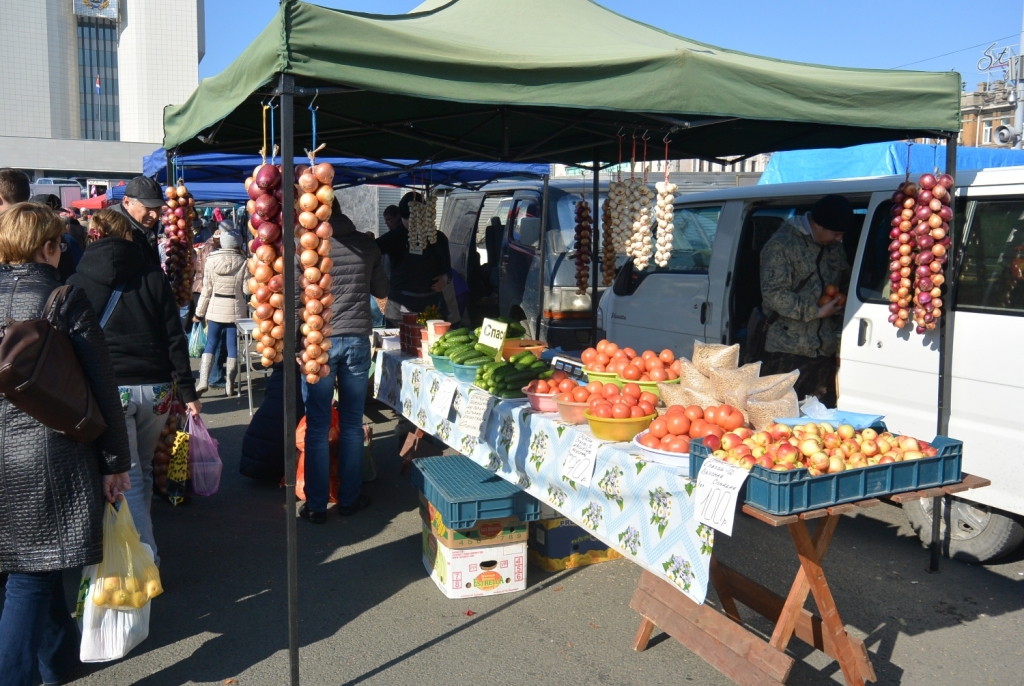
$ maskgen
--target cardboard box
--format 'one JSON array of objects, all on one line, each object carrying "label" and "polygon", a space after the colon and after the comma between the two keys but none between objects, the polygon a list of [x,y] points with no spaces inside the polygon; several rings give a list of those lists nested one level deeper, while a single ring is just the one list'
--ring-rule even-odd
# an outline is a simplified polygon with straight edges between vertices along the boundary
[{"label": "cardboard box", "polygon": [[448,598],[461,599],[501,594],[526,590],[526,542],[460,549],[445,547],[430,531],[429,525],[424,523],[422,534],[423,563],[432,580]]},{"label": "cardboard box", "polygon": [[458,530],[449,529],[443,522],[442,514],[433,507],[421,492],[420,497],[420,515],[424,522],[430,525],[431,533],[445,546],[451,548],[467,548],[524,542],[529,538],[528,522],[523,522],[516,517],[512,517],[478,521],[473,528]]},{"label": "cardboard box", "polygon": [[546,571],[551,572],[593,564],[621,558],[622,555],[591,535],[567,518],[557,518],[540,520],[530,524],[529,560]]}]

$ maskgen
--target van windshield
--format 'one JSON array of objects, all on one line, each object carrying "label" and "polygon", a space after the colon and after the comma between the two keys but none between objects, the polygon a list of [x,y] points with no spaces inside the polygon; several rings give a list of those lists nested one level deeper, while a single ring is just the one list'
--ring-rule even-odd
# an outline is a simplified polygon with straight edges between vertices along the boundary
[{"label": "van windshield", "polygon": [[[575,193],[561,196],[557,203],[557,210],[558,231],[548,232],[548,253],[554,255],[566,252],[568,246],[572,246],[575,238],[575,205],[581,198],[580,194]],[[601,213],[600,207],[594,208],[592,193],[585,196],[586,200],[591,204],[591,216]],[[599,197],[600,203],[604,202],[606,195],[602,194]]]}]

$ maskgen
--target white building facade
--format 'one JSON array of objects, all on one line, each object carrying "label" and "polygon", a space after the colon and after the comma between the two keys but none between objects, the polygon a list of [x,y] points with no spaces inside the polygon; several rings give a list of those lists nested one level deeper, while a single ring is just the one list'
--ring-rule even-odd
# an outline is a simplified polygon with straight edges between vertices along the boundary
[{"label": "white building facade", "polygon": [[161,145],[163,107],[184,102],[198,85],[198,68],[205,51],[204,0],[0,0],[0,56],[6,68],[0,71],[0,167],[18,167],[35,176],[62,176],[131,175],[141,171],[142,157]]}]

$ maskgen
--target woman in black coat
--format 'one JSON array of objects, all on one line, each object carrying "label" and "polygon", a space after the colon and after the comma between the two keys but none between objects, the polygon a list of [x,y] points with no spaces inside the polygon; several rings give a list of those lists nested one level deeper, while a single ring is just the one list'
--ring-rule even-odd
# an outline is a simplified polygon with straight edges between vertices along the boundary
[{"label": "woman in black coat", "polygon": [[[108,429],[93,444],[79,443],[36,421],[0,395],[0,571],[9,573],[0,625],[0,682],[12,686],[33,686],[39,682],[56,683],[64,679],[78,662],[79,642],[78,629],[65,604],[61,571],[102,561],[104,502],[115,502],[130,486],[127,473],[130,463],[127,433],[105,339],[85,292],[75,289],[58,315],[63,329],[68,335]],[[60,286],[57,269],[63,223],[50,209],[32,203],[14,204],[0,219],[0,321],[39,318],[52,291]]]}]

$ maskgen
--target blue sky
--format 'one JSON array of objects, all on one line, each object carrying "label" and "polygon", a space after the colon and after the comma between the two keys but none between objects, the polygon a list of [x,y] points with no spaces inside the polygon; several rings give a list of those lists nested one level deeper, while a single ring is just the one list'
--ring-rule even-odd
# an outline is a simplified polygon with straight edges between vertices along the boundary
[{"label": "blue sky", "polygon": [[[977,63],[987,45],[998,38],[1001,45],[1018,46],[1021,23],[1020,2],[988,4],[972,9],[968,2],[949,0],[932,0],[920,3],[900,3],[889,0],[860,0],[852,4],[803,0],[719,0],[715,2],[687,0],[599,0],[609,9],[686,37],[723,47],[783,59],[850,67],[892,68],[913,63],[910,69],[960,71],[970,91],[987,77],[977,72]],[[206,55],[200,66],[201,78],[219,73],[248,45],[273,17],[279,4],[274,0],[248,0],[244,5],[234,0],[205,0],[207,26]],[[318,0],[317,4],[348,10],[389,14],[404,13],[418,5],[421,0]],[[566,27],[566,42],[588,40]],[[898,20],[893,11],[903,11]],[[847,13],[836,13],[842,7]]]}]

